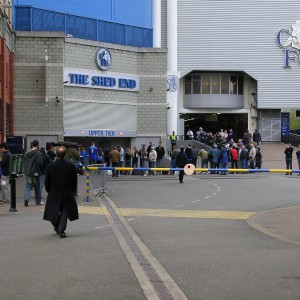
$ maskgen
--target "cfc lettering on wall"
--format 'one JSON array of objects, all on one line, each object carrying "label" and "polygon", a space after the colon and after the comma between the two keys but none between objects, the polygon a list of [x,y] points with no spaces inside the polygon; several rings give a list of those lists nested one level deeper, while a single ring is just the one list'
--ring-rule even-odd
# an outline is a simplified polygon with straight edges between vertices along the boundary
[{"label": "cfc lettering on wall", "polygon": [[277,43],[279,47],[283,49],[284,53],[284,68],[290,68],[290,61],[300,62],[299,49],[300,51],[300,21],[296,21],[292,26],[292,31],[291,31],[287,29],[281,29],[277,34]]}]

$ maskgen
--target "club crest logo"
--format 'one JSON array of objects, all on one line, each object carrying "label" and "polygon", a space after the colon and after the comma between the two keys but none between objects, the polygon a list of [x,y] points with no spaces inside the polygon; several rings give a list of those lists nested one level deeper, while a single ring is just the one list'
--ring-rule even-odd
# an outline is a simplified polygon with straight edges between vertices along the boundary
[{"label": "club crest logo", "polygon": [[170,74],[167,78],[167,91],[172,92],[176,92],[177,90],[177,81],[175,76],[171,75]]},{"label": "club crest logo", "polygon": [[97,51],[96,56],[96,63],[99,68],[104,71],[108,70],[111,67],[112,59],[111,55],[108,49],[104,48],[101,48]]},{"label": "club crest logo", "polygon": [[292,30],[285,29],[281,29],[277,34],[277,44],[278,44],[280,48],[282,48],[285,53],[285,63],[284,67],[289,69],[290,65],[289,64],[290,60],[300,62],[299,56],[300,52],[300,21],[296,21],[292,26]]}]

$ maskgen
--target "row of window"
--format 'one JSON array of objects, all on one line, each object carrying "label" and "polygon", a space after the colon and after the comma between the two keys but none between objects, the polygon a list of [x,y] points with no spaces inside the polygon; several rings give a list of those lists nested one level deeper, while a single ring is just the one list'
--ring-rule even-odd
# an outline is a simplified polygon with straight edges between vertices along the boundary
[{"label": "row of window", "polygon": [[123,45],[138,47],[153,47],[152,29],[144,28],[121,24],[99,20],[77,16],[29,7],[16,7],[15,30],[20,31],[61,31],[71,35],[76,38],[99,41]]},{"label": "row of window", "polygon": [[224,94],[243,95],[243,82],[244,84],[243,76],[234,75],[226,74],[208,74],[197,74],[189,75],[185,77],[185,94]]}]

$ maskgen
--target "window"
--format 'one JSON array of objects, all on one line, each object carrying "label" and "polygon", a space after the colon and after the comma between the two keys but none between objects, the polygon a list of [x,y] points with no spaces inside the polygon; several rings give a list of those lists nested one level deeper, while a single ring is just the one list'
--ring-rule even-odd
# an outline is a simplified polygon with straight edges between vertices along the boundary
[{"label": "window", "polygon": [[221,94],[229,94],[229,75],[224,74],[222,75],[221,76]]},{"label": "window", "polygon": [[212,94],[220,94],[220,75],[218,74],[213,74],[212,77]]},{"label": "window", "polygon": [[229,87],[229,93],[232,94],[237,94],[237,76],[230,76]]},{"label": "window", "polygon": [[185,94],[191,94],[191,76],[186,76],[185,79]]},{"label": "window", "polygon": [[221,95],[219,94],[226,95],[230,94],[233,95],[243,95],[243,91],[244,77],[241,75],[232,75],[224,73],[223,74],[219,73],[211,73],[213,74],[206,73],[202,74],[198,73],[194,73],[185,77],[185,94],[196,94],[194,95],[204,94]]},{"label": "window", "polygon": [[201,90],[201,75],[193,75],[193,94],[200,94]]},{"label": "window", "polygon": [[210,94],[210,76],[209,74],[206,74],[202,75],[202,94]]},{"label": "window", "polygon": [[238,95],[243,95],[243,85],[244,81],[243,83],[243,78],[242,76],[238,76]]}]

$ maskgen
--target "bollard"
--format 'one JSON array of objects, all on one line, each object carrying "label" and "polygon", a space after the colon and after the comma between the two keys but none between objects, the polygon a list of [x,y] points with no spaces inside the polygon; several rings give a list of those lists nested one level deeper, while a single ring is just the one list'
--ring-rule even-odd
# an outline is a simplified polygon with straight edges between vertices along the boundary
[{"label": "bollard", "polygon": [[11,206],[9,211],[12,212],[17,212],[16,207],[16,179],[18,176],[16,172],[12,172],[10,175],[11,191]]}]

